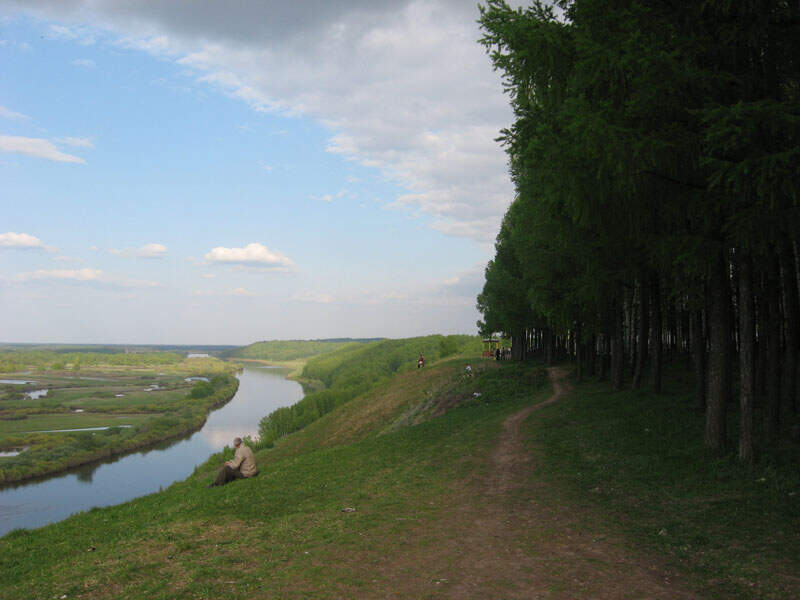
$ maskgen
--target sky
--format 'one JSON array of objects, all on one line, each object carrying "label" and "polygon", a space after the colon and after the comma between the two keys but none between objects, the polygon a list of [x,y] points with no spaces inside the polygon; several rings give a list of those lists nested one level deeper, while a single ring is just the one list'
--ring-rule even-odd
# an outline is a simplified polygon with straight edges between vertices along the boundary
[{"label": "sky", "polygon": [[513,119],[498,76],[479,42],[478,9],[472,0],[221,1],[55,0],[0,0],[0,342],[190,344],[246,344],[257,340],[344,337],[404,337],[434,333],[477,333],[475,301],[502,216],[513,197],[506,157],[495,138]]}]

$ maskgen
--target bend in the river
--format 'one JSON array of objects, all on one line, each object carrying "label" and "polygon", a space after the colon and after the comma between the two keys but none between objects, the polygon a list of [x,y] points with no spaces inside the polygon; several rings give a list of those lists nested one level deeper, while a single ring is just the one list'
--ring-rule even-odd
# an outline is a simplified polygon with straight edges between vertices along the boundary
[{"label": "bend in the river", "polygon": [[63,519],[74,513],[98,506],[109,506],[154,492],[190,475],[196,466],[206,461],[211,454],[232,443],[232,438],[257,434],[259,420],[277,408],[294,404],[303,397],[301,385],[285,378],[285,371],[267,367],[246,366],[239,376],[240,384],[235,396],[222,407],[210,413],[204,426],[192,435],[99,463],[95,463],[45,479],[0,486],[0,535],[21,527],[28,528],[37,527]]}]

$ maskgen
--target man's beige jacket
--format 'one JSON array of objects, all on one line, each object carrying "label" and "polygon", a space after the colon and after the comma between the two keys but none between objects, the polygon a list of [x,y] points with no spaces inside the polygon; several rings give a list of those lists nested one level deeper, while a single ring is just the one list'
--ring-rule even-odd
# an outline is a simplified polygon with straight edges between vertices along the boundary
[{"label": "man's beige jacket", "polygon": [[234,457],[230,464],[234,468],[238,468],[244,477],[251,477],[257,474],[258,472],[253,451],[243,443],[236,449]]}]

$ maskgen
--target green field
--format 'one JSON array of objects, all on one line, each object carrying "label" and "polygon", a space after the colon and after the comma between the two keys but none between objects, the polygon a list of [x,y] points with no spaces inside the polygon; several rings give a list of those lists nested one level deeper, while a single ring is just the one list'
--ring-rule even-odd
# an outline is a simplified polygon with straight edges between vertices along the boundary
[{"label": "green field", "polygon": [[[44,369],[35,368],[42,357],[42,352],[18,352],[13,355],[15,363],[29,359],[26,369],[0,374],[0,379],[31,381],[25,384],[0,384],[0,452],[25,448],[19,455],[0,458],[0,481],[13,481],[51,473],[137,448],[188,432],[202,425],[208,410],[232,397],[238,383],[231,375],[238,366],[212,358],[180,360],[176,362],[158,357],[155,353],[139,356],[142,365],[121,366],[117,355],[98,355],[110,357],[108,363],[75,370],[73,363],[57,370],[51,365]],[[109,427],[114,429],[94,432],[49,431],[76,429]],[[46,395],[32,399],[26,394],[47,389]],[[69,353],[75,362],[86,361],[84,354]],[[198,375],[214,383],[185,380]]]},{"label": "green field", "polygon": [[49,414],[45,413],[32,416],[22,420],[0,421],[0,428],[2,432],[0,439],[2,441],[2,435],[11,435],[29,432],[33,433],[51,430],[72,429],[141,424],[150,417],[146,415],[118,414],[107,415],[103,414]]}]

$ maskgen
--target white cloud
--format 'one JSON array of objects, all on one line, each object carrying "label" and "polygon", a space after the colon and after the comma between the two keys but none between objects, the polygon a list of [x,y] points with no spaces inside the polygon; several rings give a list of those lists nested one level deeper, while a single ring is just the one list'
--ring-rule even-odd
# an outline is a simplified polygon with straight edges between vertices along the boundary
[{"label": "white cloud", "polygon": [[54,24],[49,27],[47,38],[66,41],[73,41],[85,46],[95,45],[96,41],[96,32],[86,27],[70,27]]},{"label": "white cloud", "polygon": [[228,291],[226,295],[243,296],[253,296],[254,294],[244,288],[239,287]]},{"label": "white cloud", "polygon": [[55,140],[59,143],[76,147],[94,148],[94,144],[92,140],[88,138],[72,137],[66,137],[62,138],[58,138]]},{"label": "white cloud", "polygon": [[293,301],[326,304],[336,302],[336,298],[330,294],[311,292],[298,292],[291,297]]},{"label": "white cloud", "polygon": [[329,203],[333,201],[333,196],[330,194],[326,194],[319,196],[315,196],[313,195],[309,196],[310,199]]},{"label": "white cloud", "polygon": [[95,61],[91,59],[76,59],[69,62],[73,66],[91,69],[95,67],[96,65]]},{"label": "white cloud", "polygon": [[27,115],[13,111],[3,106],[0,106],[0,118],[5,118],[9,119],[20,120],[28,119],[31,118]]},{"label": "white cloud", "polygon": [[251,243],[242,248],[235,248],[215,247],[204,256],[206,263],[226,264],[266,268],[273,270],[287,270],[295,266],[293,261],[280,253],[271,251],[265,246],[259,243]]},{"label": "white cloud", "polygon": [[457,297],[470,299],[474,301],[482,289],[485,279],[485,263],[479,263],[453,277],[446,279],[440,287],[435,290],[435,294],[453,298]]},{"label": "white cloud", "polygon": [[[255,110],[309,116],[325,124],[332,132],[328,150],[380,171],[409,191],[396,199],[398,206],[434,216],[436,230],[491,243],[513,193],[505,154],[495,141],[499,130],[511,123],[512,115],[500,81],[478,40],[476,4],[462,0],[349,0],[345,2],[294,2],[245,0],[235,3],[167,3],[97,2],[90,0],[26,0],[13,3],[30,12],[43,9],[56,18],[79,20],[119,31],[122,45],[176,60],[197,73],[198,79],[248,103]],[[77,28],[52,32],[65,39],[81,37]]]},{"label": "white cloud", "polygon": [[42,283],[65,282],[87,284],[96,284],[103,287],[118,288],[157,288],[164,287],[162,283],[153,281],[129,279],[113,276],[99,269],[88,268],[80,269],[57,269],[49,270],[43,269],[21,273],[15,276],[13,281],[20,283],[31,283],[38,282]]},{"label": "white cloud", "polygon": [[68,280],[84,282],[91,281],[101,281],[104,276],[103,270],[88,268],[74,270],[63,269],[49,270],[39,270],[18,274],[15,279],[24,282],[28,281],[51,280]]},{"label": "white cloud", "polygon": [[36,249],[46,249],[47,247],[36,237],[28,234],[22,233],[7,232],[7,233],[0,234],[0,248]]},{"label": "white cloud", "polygon": [[256,296],[253,292],[241,287],[240,287],[229,290],[223,291],[197,290],[192,293],[197,296],[243,296],[247,297]]},{"label": "white cloud", "polygon": [[217,277],[217,275],[212,273],[204,273],[200,275],[200,276],[205,279],[212,279]]},{"label": "white cloud", "polygon": [[62,152],[51,142],[45,139],[14,136],[0,136],[0,151],[24,154],[40,158],[61,162],[87,164],[84,159],[68,154]]},{"label": "white cloud", "polygon": [[55,261],[62,262],[76,262],[80,261],[80,259],[75,257],[72,257],[64,255],[60,255],[53,257],[54,262]]},{"label": "white cloud", "polygon": [[111,253],[120,256],[151,259],[156,258],[162,258],[166,256],[168,249],[165,245],[158,243],[149,243],[137,248],[113,249],[110,250]]}]

